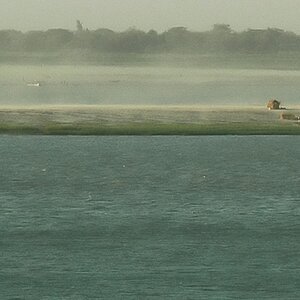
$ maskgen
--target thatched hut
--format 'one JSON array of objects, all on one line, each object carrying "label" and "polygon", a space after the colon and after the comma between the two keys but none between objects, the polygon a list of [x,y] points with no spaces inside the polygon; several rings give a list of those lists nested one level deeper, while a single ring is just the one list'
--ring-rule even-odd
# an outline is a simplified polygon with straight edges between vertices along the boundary
[{"label": "thatched hut", "polygon": [[274,99],[270,100],[269,100],[267,104],[267,108],[270,110],[276,109],[280,109],[280,102]]}]

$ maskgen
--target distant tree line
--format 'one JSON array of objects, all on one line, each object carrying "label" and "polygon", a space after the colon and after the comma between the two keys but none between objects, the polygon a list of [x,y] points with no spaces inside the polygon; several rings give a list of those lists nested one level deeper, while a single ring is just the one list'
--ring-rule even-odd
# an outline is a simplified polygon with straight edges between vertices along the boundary
[{"label": "distant tree line", "polygon": [[275,28],[261,29],[257,30],[251,29],[241,32],[233,31],[229,25],[223,24],[217,24],[213,26],[212,30],[203,32],[193,32],[184,27],[174,27],[160,34],[154,30],[146,32],[132,28],[122,32],[115,32],[109,29],[103,29],[91,30],[85,29],[79,21],[77,21],[77,31],[71,31],[64,29],[52,29],[45,31],[32,31],[24,33],[20,31],[12,30],[0,30],[0,51],[27,51],[32,52],[85,49],[98,52],[135,53],[197,53],[201,54],[212,53],[274,53],[282,51],[300,51],[300,36],[294,33]]}]

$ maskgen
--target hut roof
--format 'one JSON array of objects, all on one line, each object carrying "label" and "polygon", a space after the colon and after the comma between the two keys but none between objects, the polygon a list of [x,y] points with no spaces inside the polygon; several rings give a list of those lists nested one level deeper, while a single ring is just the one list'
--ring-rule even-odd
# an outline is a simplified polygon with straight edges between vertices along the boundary
[{"label": "hut roof", "polygon": [[276,103],[280,104],[280,101],[279,101],[275,99],[271,99],[270,101],[269,99],[269,103]]},{"label": "hut roof", "polygon": [[272,109],[279,109],[280,107],[280,102],[278,100],[272,99],[270,100],[269,100],[267,104],[267,108]]}]

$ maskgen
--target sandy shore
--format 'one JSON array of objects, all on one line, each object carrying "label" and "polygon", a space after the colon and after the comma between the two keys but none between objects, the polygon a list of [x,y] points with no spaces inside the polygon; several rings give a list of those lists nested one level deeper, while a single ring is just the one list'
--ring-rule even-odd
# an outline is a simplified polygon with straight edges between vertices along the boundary
[{"label": "sandy shore", "polygon": [[54,135],[178,135],[189,135],[256,134],[285,134],[300,135],[300,122],[280,119],[282,112],[300,116],[300,107],[295,107],[287,110],[269,111],[264,107],[205,106],[85,106],[73,106],[29,106],[25,107],[15,106],[0,106],[0,134],[31,134]]}]

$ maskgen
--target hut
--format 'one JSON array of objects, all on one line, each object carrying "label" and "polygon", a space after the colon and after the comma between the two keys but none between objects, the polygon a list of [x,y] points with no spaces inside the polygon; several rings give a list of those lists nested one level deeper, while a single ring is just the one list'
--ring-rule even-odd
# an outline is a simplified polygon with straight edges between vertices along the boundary
[{"label": "hut", "polygon": [[274,99],[270,100],[269,100],[267,104],[267,107],[269,110],[280,109],[280,102]]}]

